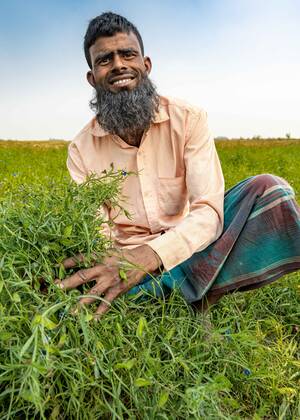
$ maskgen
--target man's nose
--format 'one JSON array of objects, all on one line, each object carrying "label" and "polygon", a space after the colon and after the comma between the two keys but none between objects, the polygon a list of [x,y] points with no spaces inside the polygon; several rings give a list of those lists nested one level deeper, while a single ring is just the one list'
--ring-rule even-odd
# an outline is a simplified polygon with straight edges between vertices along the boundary
[{"label": "man's nose", "polygon": [[121,56],[119,54],[115,54],[113,58],[112,65],[112,70],[114,71],[124,69],[128,68],[127,67],[124,63]]}]

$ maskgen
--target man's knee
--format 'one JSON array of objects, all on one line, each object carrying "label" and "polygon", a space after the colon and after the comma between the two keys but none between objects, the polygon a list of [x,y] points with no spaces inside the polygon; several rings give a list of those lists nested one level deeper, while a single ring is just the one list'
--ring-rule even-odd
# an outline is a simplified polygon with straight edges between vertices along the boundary
[{"label": "man's knee", "polygon": [[282,186],[283,188],[290,187],[287,181],[275,175],[269,174],[261,174],[252,178],[251,183],[252,186],[260,191],[265,191],[265,190],[275,186]]}]

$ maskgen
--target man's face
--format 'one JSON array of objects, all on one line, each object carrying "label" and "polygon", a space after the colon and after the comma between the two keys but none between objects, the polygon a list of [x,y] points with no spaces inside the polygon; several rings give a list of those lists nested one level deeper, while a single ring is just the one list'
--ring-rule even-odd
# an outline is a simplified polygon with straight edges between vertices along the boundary
[{"label": "man's face", "polygon": [[108,91],[115,93],[125,90],[131,90],[138,86],[146,73],[149,74],[151,70],[151,62],[149,57],[143,57],[138,40],[134,33],[130,32],[129,34],[121,32],[109,37],[99,37],[89,50],[92,64],[92,70],[87,73],[87,78],[90,84],[94,87],[99,86]]}]

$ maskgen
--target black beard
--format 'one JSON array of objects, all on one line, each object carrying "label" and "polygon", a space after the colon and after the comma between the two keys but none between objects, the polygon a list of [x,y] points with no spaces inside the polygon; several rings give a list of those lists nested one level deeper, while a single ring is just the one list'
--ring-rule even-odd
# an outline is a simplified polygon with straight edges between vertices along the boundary
[{"label": "black beard", "polygon": [[102,128],[111,134],[115,134],[121,136],[131,135],[148,129],[153,118],[158,109],[159,101],[159,96],[157,93],[156,88],[146,74],[137,87],[131,90],[121,90],[116,93],[108,91],[98,85],[95,87],[95,94],[93,98],[90,102],[90,107],[96,114],[97,120]]}]

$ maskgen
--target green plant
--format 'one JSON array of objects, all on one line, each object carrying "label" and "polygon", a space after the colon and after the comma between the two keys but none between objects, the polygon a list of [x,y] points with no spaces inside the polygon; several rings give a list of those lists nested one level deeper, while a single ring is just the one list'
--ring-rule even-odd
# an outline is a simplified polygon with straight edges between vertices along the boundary
[{"label": "green plant", "polygon": [[[148,419],[201,419],[206,417],[216,419],[295,419],[300,417],[299,375],[300,367],[300,313],[299,272],[291,274],[269,286],[257,291],[227,295],[209,311],[210,330],[200,314],[195,314],[177,291],[165,299],[138,300],[124,296],[118,299],[104,318],[95,324],[92,318],[92,307],[72,316],[72,309],[84,290],[63,291],[53,284],[54,277],[67,275],[59,264],[64,258],[79,252],[103,256],[111,244],[100,232],[105,220],[93,217],[99,205],[108,199],[118,207],[123,176],[122,172],[104,175],[102,181],[86,188],[69,183],[65,166],[66,144],[11,144],[0,147],[0,168],[6,168],[1,179],[0,230],[0,419],[121,419],[125,418]],[[260,141],[221,142],[217,143],[228,188],[243,178],[262,172],[272,172],[287,179],[294,187],[299,198],[300,184],[298,169],[300,165],[300,143],[296,141]],[[41,291],[41,278],[46,282]]]}]

